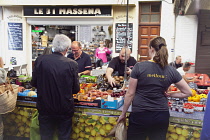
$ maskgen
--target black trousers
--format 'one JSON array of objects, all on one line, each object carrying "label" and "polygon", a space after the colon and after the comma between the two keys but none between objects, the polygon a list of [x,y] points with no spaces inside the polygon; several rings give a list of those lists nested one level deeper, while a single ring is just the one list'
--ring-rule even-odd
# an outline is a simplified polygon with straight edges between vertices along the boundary
[{"label": "black trousers", "polygon": [[39,121],[40,129],[41,140],[53,140],[53,135],[55,132],[56,129],[57,131],[57,132],[59,140],[70,140],[70,137],[72,125],[72,116],[56,116],[40,115],[40,113],[38,117]]},{"label": "black trousers", "polygon": [[153,112],[146,111],[144,112],[134,112],[130,113],[129,120],[128,132],[127,136],[127,140],[146,140],[147,137],[149,137],[149,140],[166,140],[166,134],[168,129],[169,123],[169,119],[170,115],[168,111],[160,112],[157,111]]}]

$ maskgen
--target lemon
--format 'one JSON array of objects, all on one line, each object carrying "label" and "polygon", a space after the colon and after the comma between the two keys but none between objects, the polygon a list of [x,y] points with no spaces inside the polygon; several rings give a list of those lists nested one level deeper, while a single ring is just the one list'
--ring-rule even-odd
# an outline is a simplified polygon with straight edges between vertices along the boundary
[{"label": "lemon", "polygon": [[188,136],[189,133],[187,129],[183,129],[182,132],[183,137],[184,136]]},{"label": "lemon", "polygon": [[85,132],[90,132],[90,128],[89,127],[85,127]]},{"label": "lemon", "polygon": [[178,140],[186,140],[186,139],[183,135],[179,135]]},{"label": "lemon", "polygon": [[200,133],[198,131],[194,131],[193,134],[194,137],[196,138],[200,138]]},{"label": "lemon", "polygon": [[106,134],[104,129],[102,127],[101,129],[100,127],[99,132],[101,135],[105,135]]},{"label": "lemon", "polygon": [[77,134],[75,133],[73,133],[71,137],[73,139],[77,139]]},{"label": "lemon", "polygon": [[105,128],[106,126],[106,130],[110,131],[112,129],[112,125],[108,124],[106,124]]},{"label": "lemon", "polygon": [[79,122],[83,123],[84,121],[85,123],[85,120],[81,118],[79,118]]},{"label": "lemon", "polygon": [[96,135],[96,132],[93,128],[91,131],[91,135],[94,136]]},{"label": "lemon", "polygon": [[109,117],[108,121],[109,119],[109,123],[114,124],[116,122],[116,118],[114,117]]},{"label": "lemon", "polygon": [[94,139],[97,140],[103,140],[103,138],[104,137],[98,136]]},{"label": "lemon", "polygon": [[174,133],[170,133],[172,134],[170,136],[175,140],[177,140],[178,139],[178,135]]},{"label": "lemon", "polygon": [[80,132],[79,135],[80,137],[84,138],[85,137],[85,133],[84,132]]},{"label": "lemon", "polygon": [[176,127],[176,133],[178,134],[182,134],[182,129],[178,127]]},{"label": "lemon", "polygon": [[79,133],[80,130],[77,128],[75,128],[75,133]]},{"label": "lemon", "polygon": [[89,135],[85,135],[85,138],[89,138],[91,136]]},{"label": "lemon", "polygon": [[95,138],[93,137],[89,137],[89,140],[95,140]]},{"label": "lemon", "polygon": [[95,115],[93,115],[91,116],[93,120],[98,120],[99,118],[99,116]]}]

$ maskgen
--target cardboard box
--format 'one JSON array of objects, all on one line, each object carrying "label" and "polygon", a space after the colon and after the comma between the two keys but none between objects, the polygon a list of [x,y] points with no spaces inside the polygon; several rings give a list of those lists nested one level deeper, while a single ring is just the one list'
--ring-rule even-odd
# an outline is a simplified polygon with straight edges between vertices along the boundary
[{"label": "cardboard box", "polygon": [[117,109],[121,107],[124,103],[124,99],[121,100],[107,101],[103,99],[101,101],[101,108],[106,109]]}]

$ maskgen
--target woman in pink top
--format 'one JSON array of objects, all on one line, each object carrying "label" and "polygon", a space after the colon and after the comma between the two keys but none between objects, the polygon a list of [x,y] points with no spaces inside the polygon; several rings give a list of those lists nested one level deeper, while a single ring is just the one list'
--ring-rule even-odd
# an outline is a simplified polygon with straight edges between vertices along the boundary
[{"label": "woman in pink top", "polygon": [[96,58],[102,59],[103,63],[107,63],[107,56],[105,55],[110,54],[111,54],[111,51],[106,47],[104,47],[105,43],[104,45],[104,41],[100,41],[100,43],[99,41],[100,47],[96,49],[96,50],[95,54]]}]

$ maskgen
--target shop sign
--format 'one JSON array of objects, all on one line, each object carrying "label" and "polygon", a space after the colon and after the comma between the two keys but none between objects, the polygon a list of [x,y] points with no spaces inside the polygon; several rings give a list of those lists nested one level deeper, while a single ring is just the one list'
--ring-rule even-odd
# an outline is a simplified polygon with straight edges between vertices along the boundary
[{"label": "shop sign", "polygon": [[112,16],[112,7],[110,6],[24,6],[24,16]]},{"label": "shop sign", "polygon": [[22,27],[22,23],[8,23],[8,42],[9,50],[23,50],[23,42]]},{"label": "shop sign", "polygon": [[128,38],[127,43],[128,46],[131,50],[132,52],[133,38],[133,23],[129,23],[128,26],[128,30],[126,26],[128,25],[125,23],[116,23],[115,34],[115,52],[118,53],[119,53],[121,49],[125,46],[126,36],[126,28],[127,30],[127,34]]}]

